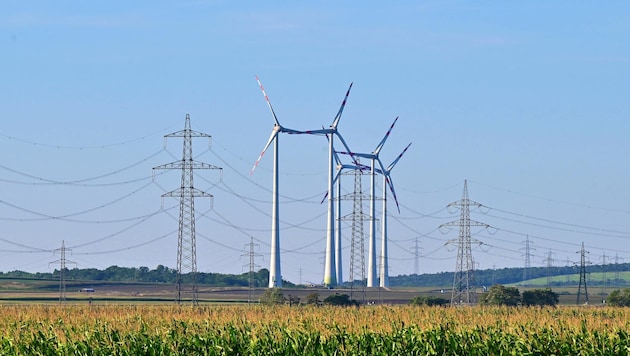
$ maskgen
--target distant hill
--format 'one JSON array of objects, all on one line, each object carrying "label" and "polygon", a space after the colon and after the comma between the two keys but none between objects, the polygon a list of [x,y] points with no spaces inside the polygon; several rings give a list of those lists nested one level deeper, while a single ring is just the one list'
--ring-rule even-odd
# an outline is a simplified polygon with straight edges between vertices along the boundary
[{"label": "distant hill", "polygon": [[[527,280],[524,280],[524,268],[509,268],[478,270],[474,271],[475,286],[491,286],[495,284],[516,284],[526,286],[546,286],[548,276],[551,280],[550,286],[570,286],[577,285],[579,281],[579,269],[574,266],[568,267],[532,267],[527,270]],[[603,273],[606,272],[606,286],[625,286],[630,285],[630,262],[620,264],[592,265],[587,267],[588,281],[590,286],[602,286]],[[454,278],[454,272],[441,272],[443,273],[430,274],[389,276],[390,287],[452,287]],[[617,271],[620,279],[614,279]]]}]

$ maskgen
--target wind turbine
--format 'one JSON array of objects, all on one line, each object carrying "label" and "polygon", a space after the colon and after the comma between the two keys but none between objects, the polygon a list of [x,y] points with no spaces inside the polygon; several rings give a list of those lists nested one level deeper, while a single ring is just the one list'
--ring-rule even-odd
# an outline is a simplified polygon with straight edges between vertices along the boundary
[{"label": "wind turbine", "polygon": [[249,175],[253,174],[259,163],[272,142],[274,143],[273,175],[272,202],[272,210],[271,247],[269,277],[269,288],[282,288],[282,279],[280,259],[280,242],[279,219],[279,208],[278,204],[279,196],[278,184],[279,138],[279,133],[298,134],[302,132],[284,127],[280,124],[262,84],[257,75],[256,79],[268,105],[274,120],[274,126],[270,136],[260,155],[251,170]]},{"label": "wind turbine", "polygon": [[[364,153],[346,152],[338,152],[340,153],[372,160],[370,168],[371,172],[370,183],[371,181],[370,206],[370,222],[368,256],[368,264],[367,287],[375,287],[376,273],[376,239],[375,235],[376,231],[375,206],[376,205],[375,198],[375,188],[376,184],[375,181],[376,171],[377,173],[376,163],[378,163],[380,168],[380,172],[385,172],[386,170],[379,158],[379,154],[390,134],[398,119],[397,116],[388,130],[373,152],[368,154]],[[394,193],[394,198],[398,204],[396,197]],[[390,189],[393,189],[393,185],[390,185]]]},{"label": "wind turbine", "polygon": [[328,177],[328,186],[327,193],[328,205],[327,230],[326,249],[323,285],[331,287],[338,283],[337,278],[338,270],[336,265],[335,240],[335,209],[334,202],[335,198],[334,185],[335,156],[334,143],[334,136],[336,136],[343,145],[346,150],[350,151],[347,144],[341,135],[337,128],[340,120],[353,84],[351,83],[346,93],[338,112],[329,128],[325,129],[311,130],[298,133],[304,133],[316,135],[324,135],[328,138],[329,148]]},{"label": "wind turbine", "polygon": [[395,192],[393,182],[391,178],[391,171],[411,145],[411,142],[407,146],[391,164],[383,171],[378,172],[383,175],[383,201],[382,224],[381,254],[380,259],[381,263],[380,274],[380,287],[389,287],[388,263],[387,222],[387,190],[386,185],[389,185],[390,190],[395,200],[399,213],[400,211],[398,201]]}]

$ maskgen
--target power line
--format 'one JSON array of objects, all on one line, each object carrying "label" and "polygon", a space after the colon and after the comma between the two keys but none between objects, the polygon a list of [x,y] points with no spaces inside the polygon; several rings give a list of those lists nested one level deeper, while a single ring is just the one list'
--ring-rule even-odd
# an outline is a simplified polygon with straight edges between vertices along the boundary
[{"label": "power line", "polygon": [[0,237],[0,241],[16,246],[25,248],[31,251],[22,251],[25,252],[51,252],[54,250],[47,249],[43,249],[19,243],[3,238]]},{"label": "power line", "polygon": [[176,229],[165,234],[147,241],[137,244],[125,247],[109,250],[98,251],[88,252],[74,253],[77,255],[98,255],[115,253],[119,252],[126,251],[145,246],[155,242],[163,239],[175,233]]},{"label": "power line", "polygon": [[83,183],[100,179],[114,175],[138,166],[143,163],[155,157],[166,150],[162,149],[151,155],[129,165],[119,169],[96,176],[75,180],[67,181],[63,181],[55,180],[26,173],[13,169],[3,165],[0,165],[0,168],[19,175],[39,181],[38,183],[34,183],[32,184],[51,185],[82,185],[79,183]]},{"label": "power line", "polygon": [[503,191],[509,193],[528,197],[549,202],[566,205],[574,206],[588,209],[592,209],[610,212],[613,212],[626,214],[630,214],[630,211],[626,210],[606,208],[589,205],[578,203],[559,200],[537,196],[532,194],[524,193],[508,189],[502,188],[497,187],[479,182],[471,181],[473,183],[493,189]]},{"label": "power line", "polygon": [[[594,228],[590,228],[588,229],[601,231],[603,232],[584,231],[573,229],[558,227],[528,222],[521,221],[513,219],[502,217],[490,214],[485,214],[485,215],[496,218],[506,221],[518,223],[533,226],[562,231],[575,233],[592,235],[609,237],[626,239],[630,237],[630,233],[629,232],[625,232],[610,230]],[[628,234],[629,236],[623,236],[613,235],[604,232],[611,231],[617,234]],[[589,228],[587,227],[581,226],[581,228]],[[573,226],[579,226],[578,224]]]},{"label": "power line", "polygon": [[76,212],[68,214],[58,216],[54,216],[18,206],[3,200],[0,200],[0,203],[13,208],[19,210],[40,216],[40,218],[24,219],[20,219],[20,221],[31,221],[54,220],[65,220],[73,222],[85,222],[80,220],[72,220],[67,218],[81,215],[101,209],[112,205],[128,198],[136,194],[146,188],[152,184],[152,182],[148,182],[148,183],[133,191],[129,193],[110,201],[94,207]]},{"label": "power line", "polygon": [[164,210],[160,210],[153,214],[147,216],[139,221],[113,233],[107,235],[87,242],[72,246],[72,248],[78,248],[83,247],[104,241],[117,236],[143,223],[150,218],[156,215],[160,212],[164,212]]},{"label": "power line", "polygon": [[27,144],[34,146],[39,146],[49,148],[61,149],[76,150],[101,149],[125,145],[152,137],[168,130],[168,128],[163,129],[150,134],[119,142],[96,145],[78,146],[74,146],[55,144],[51,144],[38,142],[17,137],[2,133],[0,133],[0,137],[1,136],[9,140]]}]

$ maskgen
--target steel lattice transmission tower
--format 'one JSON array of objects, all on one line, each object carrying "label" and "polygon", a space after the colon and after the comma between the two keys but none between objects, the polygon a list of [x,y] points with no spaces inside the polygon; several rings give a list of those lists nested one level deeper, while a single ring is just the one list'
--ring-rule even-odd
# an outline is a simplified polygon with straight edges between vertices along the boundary
[{"label": "steel lattice transmission tower", "polygon": [[531,267],[530,257],[533,256],[530,251],[532,250],[531,245],[530,247],[531,242],[528,235],[527,234],[525,242],[524,240],[523,242],[525,243],[524,251],[525,262],[523,272],[523,281],[525,281],[529,279],[529,275],[528,274],[529,270]]},{"label": "steel lattice transmission tower", "polygon": [[476,221],[470,219],[470,206],[479,207],[482,205],[469,199],[468,194],[467,182],[465,179],[462,199],[448,205],[448,207],[460,207],[460,217],[459,221],[453,221],[442,225],[439,227],[455,226],[459,226],[459,236],[457,242],[458,251],[452,292],[451,305],[474,305],[477,301],[474,280],[474,261],[472,256],[471,247],[473,241],[471,237],[470,226],[480,226],[488,229],[490,225]]},{"label": "steel lattice transmission tower", "polygon": [[602,256],[600,258],[602,261],[602,288],[601,293],[602,295],[606,295],[607,274],[607,266],[606,268],[608,258],[604,252]]},{"label": "steel lattice transmission tower", "polygon": [[362,185],[362,178],[363,172],[360,168],[353,169],[354,183],[354,189],[353,193],[344,196],[340,196],[339,199],[344,200],[352,200],[353,204],[353,212],[341,218],[343,220],[351,220],[352,226],[352,233],[350,249],[350,266],[349,277],[351,293],[350,297],[353,297],[354,286],[355,280],[359,279],[361,284],[362,301],[365,301],[365,247],[364,221],[372,217],[363,213],[363,200],[371,198],[363,194]]},{"label": "steel lattice transmission tower", "polygon": [[554,264],[555,260],[553,257],[554,253],[550,249],[545,259],[543,259],[543,263],[546,263],[547,270],[546,271],[547,275],[546,279],[547,287],[551,287],[552,280],[552,276],[553,262]]},{"label": "steel lattice transmission tower", "polygon": [[66,281],[65,272],[67,268],[66,265],[69,264],[75,264],[77,263],[66,259],[66,252],[72,250],[65,248],[65,242],[63,239],[61,248],[54,250],[54,254],[59,253],[60,258],[58,260],[48,263],[51,264],[59,264],[60,268],[59,285],[59,291],[60,295],[59,300],[60,304],[66,302]]},{"label": "steel lattice transmission tower", "polygon": [[254,238],[250,236],[250,243],[246,244],[246,248],[249,248],[249,252],[240,256],[247,256],[249,260],[249,263],[243,266],[248,268],[248,306],[252,301],[252,293],[255,286],[254,273],[255,275],[255,268],[260,267],[261,266],[255,263],[255,258],[262,256],[254,251],[260,246],[254,243]]},{"label": "steel lattice transmission tower", "polygon": [[[162,197],[170,197],[179,198],[180,202],[178,237],[177,260],[176,297],[177,304],[181,302],[183,294],[189,293],[193,304],[198,304],[197,272],[195,222],[195,212],[194,197],[201,197],[213,198],[212,194],[194,188],[193,177],[195,169],[223,169],[206,163],[194,161],[192,153],[192,137],[203,137],[211,139],[211,135],[191,130],[190,117],[187,113],[185,120],[185,126],[184,130],[165,135],[165,139],[171,137],[183,137],[183,152],[181,160],[158,166],[152,169],[181,169],[181,186],[177,189],[162,195]],[[185,285],[184,277],[188,273],[189,288]]]},{"label": "steel lattice transmission tower", "polygon": [[420,236],[416,236],[414,242],[413,250],[414,260],[414,274],[416,275],[416,279],[420,278],[419,277],[420,265],[420,250],[422,249],[419,245],[420,241],[419,240]]},{"label": "steel lattice transmission tower", "polygon": [[584,249],[584,244],[582,241],[582,246],[580,251],[577,251],[578,254],[579,252],[581,257],[580,260],[580,275],[579,284],[576,303],[581,305],[581,301],[582,295],[584,298],[584,304],[588,304],[589,300],[588,295],[586,281],[586,253],[590,253]]},{"label": "steel lattice transmission tower", "polygon": [[618,285],[620,281],[620,273],[618,265],[621,259],[622,262],[624,258],[620,258],[617,253],[615,256],[615,263],[614,276],[615,282],[614,280],[615,285]]}]

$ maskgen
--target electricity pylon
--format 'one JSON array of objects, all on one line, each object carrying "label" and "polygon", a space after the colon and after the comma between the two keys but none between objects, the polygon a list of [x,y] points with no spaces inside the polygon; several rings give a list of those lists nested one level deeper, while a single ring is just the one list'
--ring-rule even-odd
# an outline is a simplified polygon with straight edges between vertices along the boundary
[{"label": "electricity pylon", "polygon": [[53,250],[54,254],[59,253],[60,257],[58,260],[50,262],[49,264],[59,264],[60,268],[60,274],[59,281],[60,279],[59,288],[59,292],[60,294],[59,299],[60,305],[66,301],[66,283],[65,272],[67,268],[66,265],[69,264],[75,264],[77,263],[66,259],[66,252],[72,250],[65,248],[65,242],[66,241],[62,240],[61,248]]},{"label": "electricity pylon", "polygon": [[584,244],[582,241],[582,247],[580,251],[576,251],[581,254],[580,263],[580,273],[579,286],[577,296],[577,300],[576,302],[578,305],[581,304],[581,300],[582,294],[584,297],[584,304],[588,304],[589,301],[588,296],[586,281],[586,253],[590,253],[589,251],[585,251]]},{"label": "electricity pylon", "polygon": [[602,256],[600,258],[602,261],[602,288],[601,293],[602,295],[606,295],[607,272],[606,269],[607,261],[607,257],[605,253],[605,251]]},{"label": "electricity pylon", "polygon": [[261,266],[255,263],[255,258],[263,255],[255,254],[255,250],[260,246],[254,243],[253,237],[250,237],[250,243],[244,245],[249,248],[249,252],[240,256],[247,256],[249,259],[249,263],[243,266],[248,268],[248,306],[252,301],[252,293],[255,283],[254,278],[255,268]]},{"label": "electricity pylon", "polygon": [[420,264],[420,250],[422,249],[419,245],[419,241],[420,237],[416,236],[414,240],[413,252],[414,258],[414,273],[416,276],[416,280],[420,279],[419,278]]},{"label": "electricity pylon", "polygon": [[528,234],[525,241],[522,241],[525,243],[525,247],[520,249],[525,249],[524,255],[525,259],[525,263],[523,271],[523,281],[525,281],[529,279],[529,277],[528,273],[530,268],[531,268],[530,257],[534,255],[529,252],[533,249],[530,245],[531,243]]},{"label": "electricity pylon", "polygon": [[551,287],[552,278],[551,273],[552,275],[552,270],[554,261],[553,254],[554,254],[550,249],[546,258],[544,260],[543,258],[543,263],[546,263],[547,271],[547,287]]},{"label": "electricity pylon", "polygon": [[[460,221],[454,221],[440,225],[440,227],[455,226],[459,226],[459,237],[457,241],[458,251],[452,292],[451,305],[474,305],[477,301],[474,280],[474,263],[471,250],[471,246],[472,242],[470,228],[472,226],[480,226],[488,229],[490,225],[476,221],[470,219],[470,206],[477,207],[481,207],[480,203],[469,200],[468,195],[467,181],[465,179],[462,199],[448,205],[448,207],[460,207]],[[480,243],[478,240],[474,242]],[[454,240],[448,241],[453,242]]]},{"label": "electricity pylon", "polygon": [[615,256],[615,274],[614,272],[615,285],[617,285],[619,284],[620,276],[618,264],[619,264],[620,260],[623,261],[623,258],[620,258],[617,253]]},{"label": "electricity pylon", "polygon": [[349,275],[351,299],[353,298],[354,284],[356,279],[360,280],[361,285],[362,301],[365,302],[366,295],[365,294],[365,247],[364,220],[372,217],[363,213],[363,199],[370,199],[370,196],[364,195],[362,189],[362,177],[363,173],[361,169],[354,169],[352,173],[354,177],[354,189],[353,193],[344,196],[340,196],[339,199],[344,200],[353,200],[353,212],[341,218],[343,220],[351,220],[352,226],[352,230],[350,258],[350,270]]},{"label": "electricity pylon", "polygon": [[[154,167],[153,169],[181,169],[181,187],[161,196],[179,198],[180,202],[177,260],[176,295],[176,302],[181,303],[183,293],[190,293],[192,305],[198,304],[197,270],[195,224],[195,218],[194,197],[201,197],[213,198],[212,195],[194,187],[193,181],[194,169],[223,169],[206,163],[194,161],[192,153],[192,137],[205,137],[211,139],[211,135],[191,130],[190,116],[186,114],[184,130],[165,135],[165,139],[171,137],[180,137],[184,138],[182,160]],[[186,287],[184,283],[184,276],[188,272],[190,286]]]}]

